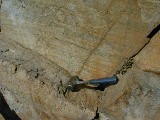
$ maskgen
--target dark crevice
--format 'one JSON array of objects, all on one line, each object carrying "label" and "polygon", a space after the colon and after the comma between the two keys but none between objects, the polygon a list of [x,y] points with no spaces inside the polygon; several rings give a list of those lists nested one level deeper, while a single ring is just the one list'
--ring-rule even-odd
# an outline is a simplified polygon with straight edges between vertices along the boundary
[{"label": "dark crevice", "polygon": [[38,78],[39,75],[38,70],[37,68],[36,70],[36,74],[35,78]]},{"label": "dark crevice", "polygon": [[18,68],[16,65],[14,72],[15,70],[15,74],[17,72]]},{"label": "dark crevice", "polygon": [[[152,37],[156,35],[155,34],[160,30],[160,24],[152,30],[147,36],[147,38],[149,38],[148,42],[141,47],[138,51],[129,58],[127,62],[125,62],[125,63],[121,68],[121,69],[116,71],[116,74],[122,74],[122,75],[126,73],[127,71],[127,69],[131,68],[133,64],[133,61],[134,57],[135,57],[149,44]],[[129,63],[129,65],[126,64]]]},{"label": "dark crevice", "polygon": [[147,46],[150,41],[150,39],[138,52],[134,54],[131,58],[133,58],[137,55]]},{"label": "dark crevice", "polygon": [[[150,32],[147,36],[147,38],[151,38],[150,39],[160,30],[160,24]],[[136,53],[130,58],[132,58],[139,54],[148,44],[150,41],[149,39],[148,42]]]},{"label": "dark crevice", "polygon": [[0,51],[3,53],[4,52],[8,52],[10,50],[8,49]]},{"label": "dark crevice", "polygon": [[149,33],[151,34],[147,34],[149,35],[146,37],[151,39],[160,29],[160,24]]},{"label": "dark crevice", "polygon": [[97,120],[101,117],[100,116],[98,112],[98,108],[97,106],[96,114],[92,120]]},{"label": "dark crevice", "polygon": [[39,74],[37,72],[35,78],[38,78]]},{"label": "dark crevice", "polygon": [[0,112],[4,118],[6,120],[21,120],[21,119],[16,113],[14,110],[11,110],[4,97],[2,93],[0,91]]},{"label": "dark crevice", "polygon": [[65,98],[67,91],[67,89],[63,90],[63,95]]}]

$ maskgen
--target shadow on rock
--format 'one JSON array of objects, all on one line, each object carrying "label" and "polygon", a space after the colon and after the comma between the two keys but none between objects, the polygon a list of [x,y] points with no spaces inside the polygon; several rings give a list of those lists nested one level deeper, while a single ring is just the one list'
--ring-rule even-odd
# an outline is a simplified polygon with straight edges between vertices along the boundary
[{"label": "shadow on rock", "polygon": [[21,119],[16,113],[14,110],[11,110],[4,97],[2,93],[0,91],[0,112],[4,118],[6,120],[21,120]]}]

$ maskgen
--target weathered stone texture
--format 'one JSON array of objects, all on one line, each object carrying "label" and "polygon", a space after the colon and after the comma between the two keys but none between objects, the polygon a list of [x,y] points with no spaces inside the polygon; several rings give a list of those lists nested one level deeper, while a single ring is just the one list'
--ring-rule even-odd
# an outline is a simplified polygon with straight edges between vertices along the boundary
[{"label": "weathered stone texture", "polygon": [[136,58],[137,63],[140,68],[144,71],[148,72],[152,72],[156,74],[160,75],[160,33],[159,31],[151,41],[145,48]]},{"label": "weathered stone texture", "polygon": [[[99,120],[158,120],[160,117],[160,48],[160,33],[158,33],[150,40],[147,36],[160,22],[160,0],[63,0],[27,0],[2,0],[1,9],[1,22],[0,45],[0,89],[10,107],[24,120],[54,119],[57,120],[90,120],[94,118],[97,109],[100,116]],[[110,76],[116,72],[128,58],[137,53],[148,41],[150,41],[135,57],[132,68],[128,70],[126,74],[118,76],[120,80],[117,85],[106,88],[105,91],[96,91],[89,89],[84,89],[77,93],[65,92],[64,86],[72,75],[76,75],[85,80],[93,78],[106,77]]]},{"label": "weathered stone texture", "polygon": [[84,78],[90,78],[103,77],[115,72],[115,70],[122,61],[130,56],[138,50],[147,40],[145,39],[148,33],[152,30],[154,26],[159,20],[159,9],[160,5],[158,1],[146,1],[120,0],[116,1],[112,0],[96,1],[87,1],[89,0],[81,1],[71,1],[67,0],[63,1],[59,1],[31,0],[33,1],[4,0],[2,3],[2,33],[4,37],[7,37],[20,43],[26,47],[31,49],[45,56],[64,68],[68,70],[72,75],[79,75]]},{"label": "weathered stone texture", "polygon": [[0,65],[1,69],[0,70],[0,76],[1,74],[0,83],[0,90],[4,95],[10,107],[17,112],[20,117],[25,120],[30,119],[36,120],[39,119],[55,119],[59,120],[60,119],[69,120],[82,119],[83,117],[87,119],[91,119],[95,116],[95,112],[87,108],[84,108],[78,105],[73,105],[65,99],[64,94],[63,84],[65,84],[66,80],[70,78],[70,74],[62,68],[56,64],[47,59],[40,55],[32,53],[32,51],[24,48],[13,42],[9,42],[9,40],[5,41],[6,40],[0,40],[1,44],[0,51],[1,49],[0,60],[1,58]]}]

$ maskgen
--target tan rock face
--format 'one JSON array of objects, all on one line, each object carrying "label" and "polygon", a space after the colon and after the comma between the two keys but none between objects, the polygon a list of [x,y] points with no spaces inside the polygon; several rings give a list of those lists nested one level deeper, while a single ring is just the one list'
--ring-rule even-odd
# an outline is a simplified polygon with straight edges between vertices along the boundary
[{"label": "tan rock face", "polygon": [[73,105],[65,99],[64,94],[63,88],[63,84],[65,84],[66,80],[70,78],[70,74],[62,68],[56,64],[47,59],[40,55],[32,53],[31,50],[22,47],[16,43],[8,40],[1,40],[1,55],[0,53],[1,61],[1,71],[0,69],[1,76],[0,80],[2,85],[0,85],[1,91],[5,97],[5,98],[11,109],[17,112],[20,117],[25,120],[30,119],[58,119],[71,120],[80,119],[84,117],[87,119],[91,119],[95,115],[94,111],[87,108],[83,108],[80,106],[75,106]]},{"label": "tan rock face", "polygon": [[[157,33],[150,41],[148,45],[143,48],[138,54],[136,53],[150,40],[146,36],[160,23],[160,4],[159,0],[100,0],[79,0],[71,1],[67,0],[63,1],[56,0],[52,1],[40,0],[25,1],[11,0],[2,0],[1,5],[1,23],[0,52],[0,89],[10,107],[24,120],[33,119],[33,120],[40,119],[83,120],[92,120],[96,115],[96,109],[101,120],[111,119],[116,120],[158,120],[160,107],[160,95],[159,91],[160,85],[160,47],[159,45],[160,33]],[[84,89],[77,93],[65,92],[64,86],[72,75],[77,75],[84,80],[95,78],[112,76],[125,62],[129,58],[135,54],[137,54],[133,62],[133,67],[127,71],[124,75],[118,75],[120,80],[117,85],[108,87],[105,91],[96,91],[89,89]]]},{"label": "tan rock face", "polygon": [[[53,1],[55,2],[49,1],[34,0],[30,1],[20,1],[13,0],[9,1],[2,1],[2,34],[7,37],[20,43],[24,46],[40,53],[53,61],[59,65],[66,69],[73,75],[79,75],[83,78],[87,79],[107,76],[113,73],[119,64],[122,64],[122,61],[130,56],[142,46],[147,40],[145,39],[148,33],[153,29],[154,25],[159,20],[157,15],[159,12],[159,2],[143,1],[130,1],[126,0],[116,1],[112,0],[96,1]],[[151,8],[152,12],[148,12]]]},{"label": "tan rock face", "polygon": [[148,72],[152,72],[156,74],[160,74],[160,56],[159,58],[160,54],[160,32],[158,32],[154,38],[153,38],[148,46],[146,46],[145,50],[142,51],[136,58],[138,65],[142,70]]}]

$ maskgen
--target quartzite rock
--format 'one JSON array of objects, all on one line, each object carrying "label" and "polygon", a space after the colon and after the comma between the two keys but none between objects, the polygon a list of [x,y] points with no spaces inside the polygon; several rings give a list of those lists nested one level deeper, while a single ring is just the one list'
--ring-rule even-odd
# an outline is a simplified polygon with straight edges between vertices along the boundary
[{"label": "quartzite rock", "polygon": [[71,1],[67,0],[63,1],[55,0],[35,0],[29,1],[19,0],[3,0],[1,6],[0,61],[0,89],[10,107],[24,120],[35,119],[78,120],[91,120],[99,113],[100,120],[104,120],[108,119],[115,120],[158,120],[160,113],[160,56],[160,49],[159,44],[160,34],[158,33],[152,38],[147,46],[139,53],[138,53],[133,61],[133,66],[124,76],[118,75],[120,80],[117,85],[108,87],[105,91],[96,91],[89,89],[84,89],[77,93],[65,93],[64,86],[71,75],[78,75],[83,79],[87,79],[110,76],[116,72],[123,64],[125,60],[139,51],[149,40],[147,36],[160,22],[160,4],[159,0],[109,0],[85,0],[81,1],[79,0]]}]

